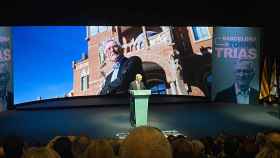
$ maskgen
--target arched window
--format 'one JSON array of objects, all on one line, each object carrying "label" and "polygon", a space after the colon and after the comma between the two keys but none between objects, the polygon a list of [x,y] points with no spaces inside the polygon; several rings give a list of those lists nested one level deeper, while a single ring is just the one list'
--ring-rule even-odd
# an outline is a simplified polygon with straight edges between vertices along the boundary
[{"label": "arched window", "polygon": [[99,33],[107,31],[111,29],[111,26],[88,26],[87,28],[87,32],[88,36],[94,36]]},{"label": "arched window", "polygon": [[89,26],[89,35],[91,36],[95,36],[98,32],[98,26]]},{"label": "arched window", "polygon": [[104,42],[102,42],[99,46],[98,50],[99,56],[99,62],[102,66],[104,64],[105,60],[104,47]]},{"label": "arched window", "polygon": [[[138,50],[144,48],[144,42],[145,38],[144,33],[140,33],[142,34],[139,34],[136,38],[134,42],[134,47]],[[151,31],[146,31],[147,37],[148,38],[153,36],[157,34],[157,32]]]},{"label": "arched window", "polygon": [[99,26],[99,32],[101,32],[99,33],[104,32],[108,30],[108,26]]},{"label": "arched window", "polygon": [[80,73],[81,79],[81,91],[86,91],[89,87],[89,72],[88,68],[83,68],[81,71],[81,75]]}]

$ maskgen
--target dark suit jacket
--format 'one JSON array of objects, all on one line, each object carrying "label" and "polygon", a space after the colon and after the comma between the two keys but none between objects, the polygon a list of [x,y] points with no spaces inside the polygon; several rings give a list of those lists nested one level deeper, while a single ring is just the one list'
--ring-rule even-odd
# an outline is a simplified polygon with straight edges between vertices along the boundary
[{"label": "dark suit jacket", "polygon": [[7,105],[6,106],[8,107],[6,107],[8,110],[13,109],[15,108],[13,102],[14,97],[12,92],[8,91],[7,94],[8,95],[3,96],[3,99],[6,100]]},{"label": "dark suit jacket", "polygon": [[[137,86],[136,81],[134,81],[130,83],[130,85],[129,89],[132,90],[138,90],[137,88]],[[139,90],[143,90],[146,89],[143,82],[141,80],[140,85],[140,89]]]},{"label": "dark suit jacket", "polygon": [[[217,93],[216,98],[215,96],[215,101],[220,102],[224,102],[237,103],[236,95],[235,92],[235,88],[233,84],[232,86],[228,88]],[[249,100],[249,104],[258,104],[258,91],[256,89],[252,88],[250,88]]]},{"label": "dark suit jacket", "polygon": [[120,64],[120,67],[117,75],[117,79],[115,80],[111,83],[111,79],[113,72],[110,73],[106,78],[105,84],[102,89],[100,93],[100,95],[117,94],[124,94],[128,93],[129,85],[135,78],[136,74],[142,74],[142,76],[144,76],[142,64],[142,60],[138,57],[136,56],[132,56],[134,57],[127,58],[125,57]]}]

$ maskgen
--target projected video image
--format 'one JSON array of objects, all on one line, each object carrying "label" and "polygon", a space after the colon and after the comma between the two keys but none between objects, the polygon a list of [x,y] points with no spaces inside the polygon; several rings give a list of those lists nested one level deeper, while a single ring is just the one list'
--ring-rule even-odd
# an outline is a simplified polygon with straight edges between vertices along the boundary
[{"label": "projected video image", "polygon": [[212,57],[212,70],[213,80],[212,85],[216,85],[212,89],[212,99],[218,102],[227,102],[239,104],[257,104],[258,99],[259,95],[259,77],[260,45],[261,40],[260,37],[260,31],[258,28],[250,27],[214,27],[214,33],[215,35],[213,44],[214,49]]},{"label": "projected video image", "polygon": [[159,26],[144,26],[140,27],[128,26],[85,26],[69,27],[57,26],[55,27],[49,26],[47,27],[12,27],[14,63],[14,85],[15,103],[19,103],[36,100],[60,97],[68,97],[92,95],[103,95],[126,94],[132,86],[132,82],[136,80],[137,73],[141,75],[142,82],[141,89],[150,89],[153,95],[171,95],[202,96],[209,97],[211,89],[211,65],[212,43],[213,27],[199,27],[189,26],[181,27]]}]

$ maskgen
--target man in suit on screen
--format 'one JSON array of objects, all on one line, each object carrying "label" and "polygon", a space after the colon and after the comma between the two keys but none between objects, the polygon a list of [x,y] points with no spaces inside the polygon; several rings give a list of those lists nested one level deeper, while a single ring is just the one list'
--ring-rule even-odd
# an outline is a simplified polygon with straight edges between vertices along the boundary
[{"label": "man in suit on screen", "polygon": [[257,104],[257,101],[258,91],[252,87],[250,87],[250,84],[253,78],[254,78],[255,72],[256,71],[254,67],[253,61],[248,59],[240,59],[235,63],[234,68],[235,82],[229,87],[217,93],[215,100],[215,101],[220,102],[228,102],[240,104]]},{"label": "man in suit on screen", "polygon": [[117,41],[113,40],[108,40],[105,45],[104,53],[105,53],[106,60],[108,60],[113,63],[113,70],[105,77],[105,81],[103,86],[100,92],[100,95],[121,94],[128,94],[129,87],[130,83],[134,80],[136,74],[143,74],[142,60],[139,57],[135,56],[128,58],[124,56],[123,51],[120,45]]}]

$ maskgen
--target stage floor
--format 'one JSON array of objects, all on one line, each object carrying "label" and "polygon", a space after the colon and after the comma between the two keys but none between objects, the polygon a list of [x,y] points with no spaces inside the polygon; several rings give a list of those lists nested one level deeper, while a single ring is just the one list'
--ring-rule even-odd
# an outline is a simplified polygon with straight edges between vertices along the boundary
[{"label": "stage floor", "polygon": [[[16,135],[24,137],[27,141],[38,140],[45,142],[58,135],[73,135],[86,134],[93,138],[116,138],[117,133],[130,131],[132,128],[129,121],[129,115],[130,113],[128,105],[106,105],[108,106],[87,107],[63,109],[55,109],[19,110],[3,112],[0,113],[0,137],[8,135]],[[272,130],[280,130],[280,120],[271,114],[276,110],[271,107],[267,107],[252,105],[219,104],[217,103],[182,103],[180,104],[171,104],[167,105],[153,104],[149,105],[148,125],[160,128],[162,130],[176,130],[185,135],[195,137],[214,136],[223,131],[227,133],[239,135],[254,135],[258,132]]]}]

